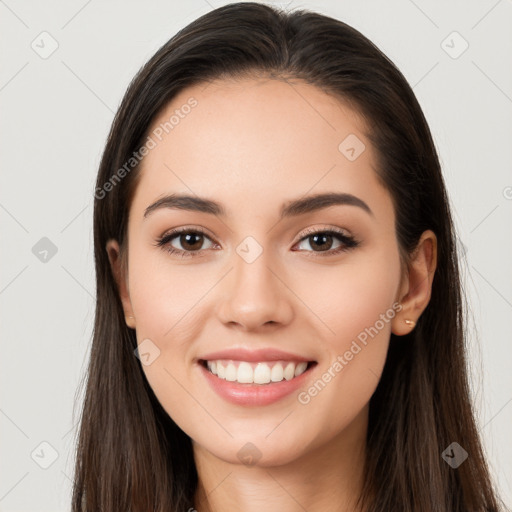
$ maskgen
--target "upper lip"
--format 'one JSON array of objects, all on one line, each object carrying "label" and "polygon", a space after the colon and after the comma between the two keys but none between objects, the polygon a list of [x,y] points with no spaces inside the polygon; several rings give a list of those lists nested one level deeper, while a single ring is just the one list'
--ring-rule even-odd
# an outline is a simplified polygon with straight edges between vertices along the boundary
[{"label": "upper lip", "polygon": [[228,360],[228,359],[241,361],[254,362],[275,361],[279,360],[292,361],[301,361],[308,362],[314,360],[289,352],[287,352],[273,348],[253,349],[250,350],[245,348],[232,348],[210,353],[200,357],[199,360]]}]

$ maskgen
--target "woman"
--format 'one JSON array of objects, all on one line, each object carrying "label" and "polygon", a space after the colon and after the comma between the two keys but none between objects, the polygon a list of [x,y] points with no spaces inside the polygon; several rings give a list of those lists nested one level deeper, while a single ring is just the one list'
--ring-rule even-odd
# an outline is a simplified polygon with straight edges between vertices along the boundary
[{"label": "woman", "polygon": [[263,4],[243,3],[221,7],[197,19],[165,44],[138,73],[127,91],[112,126],[98,173],[94,218],[97,300],[93,343],[78,444],[73,501],[73,511],[296,510],[321,511],[497,511],[499,502],[491,483],[472,412],[465,361],[463,306],[453,225],[437,153],[420,106],[402,74],[366,37],[342,22],[307,11],[284,13]]}]

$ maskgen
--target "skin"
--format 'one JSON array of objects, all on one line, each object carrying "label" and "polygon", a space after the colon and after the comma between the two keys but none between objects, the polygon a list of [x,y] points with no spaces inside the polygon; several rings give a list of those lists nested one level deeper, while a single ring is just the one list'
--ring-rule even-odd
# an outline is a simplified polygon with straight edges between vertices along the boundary
[{"label": "skin", "polygon": [[[306,510],[310,512],[352,510],[361,486],[369,403],[383,368],[391,332],[402,336],[414,328],[403,320],[417,320],[429,302],[436,263],[436,238],[432,230],[423,233],[407,273],[401,270],[391,195],[378,181],[374,170],[376,160],[361,117],[347,105],[309,84],[273,79],[249,78],[217,81],[188,88],[175,97],[152,125],[156,127],[193,96],[199,103],[143,160],[140,181],[130,208],[128,228],[128,266],[124,269],[118,242],[110,239],[106,247],[118,284],[127,324],[136,331],[139,344],[148,337],[161,351],[153,363],[142,369],[165,410],[192,440],[199,481],[195,504],[197,511]],[[368,326],[400,300],[402,307],[369,342],[308,404],[299,403],[296,392],[271,405],[247,407],[228,403],[210,389],[195,360],[210,351],[236,347],[261,348],[276,347],[318,361],[302,391],[312,385]],[[367,203],[373,215],[356,206],[339,205],[285,220],[277,218],[282,204],[309,194],[334,191],[351,193]],[[145,208],[167,193],[188,193],[222,202],[228,214],[224,217],[163,207],[144,219]],[[204,228],[208,236],[196,244],[203,254],[193,258],[178,257],[153,244],[171,229],[179,227]],[[328,257],[303,232],[309,227],[317,229],[340,228],[360,241],[359,246]],[[349,161],[337,148],[347,134],[355,134],[367,147],[355,161]],[[256,260],[248,264],[235,250],[248,235],[254,238],[264,250]],[[249,441],[257,447],[262,456],[253,467],[244,465],[236,454]],[[183,236],[172,239],[172,247],[183,250]],[[342,243],[333,238],[332,251]]]}]

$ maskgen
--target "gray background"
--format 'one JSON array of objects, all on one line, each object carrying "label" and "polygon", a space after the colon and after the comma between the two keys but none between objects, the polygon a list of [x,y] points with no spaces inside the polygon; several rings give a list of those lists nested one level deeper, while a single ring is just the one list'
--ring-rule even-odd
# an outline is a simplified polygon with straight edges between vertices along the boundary
[{"label": "gray background", "polygon": [[[174,33],[200,15],[227,2],[210,0],[178,1],[45,1],[0,0],[1,67],[0,78],[2,181],[0,192],[0,219],[2,230],[0,281],[1,332],[0,421],[2,447],[0,475],[0,511],[69,511],[75,425],[73,409],[78,382],[86,367],[94,312],[94,280],[92,230],[92,208],[95,176],[104,142],[116,109],[131,78],[141,66]],[[432,130],[442,163],[461,243],[466,255],[463,272],[474,320],[470,325],[472,379],[479,424],[493,473],[507,503],[512,503],[512,370],[512,275],[512,174],[511,170],[512,112],[512,0],[434,2],[399,0],[385,2],[335,1],[297,1],[275,5],[310,8],[347,22],[372,40],[396,63],[415,91]],[[59,46],[51,55],[52,44]]]}]

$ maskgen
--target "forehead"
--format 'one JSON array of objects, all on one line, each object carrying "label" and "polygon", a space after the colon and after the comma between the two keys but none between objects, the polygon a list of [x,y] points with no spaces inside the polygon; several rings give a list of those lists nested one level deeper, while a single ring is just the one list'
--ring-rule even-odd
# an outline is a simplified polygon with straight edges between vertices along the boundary
[{"label": "forehead", "polygon": [[370,198],[371,194],[382,193],[374,171],[375,160],[362,117],[345,103],[316,87],[297,80],[289,81],[259,78],[233,79],[198,84],[183,90],[159,113],[148,132],[156,144],[142,160],[141,177],[134,200],[141,209],[160,196],[174,192],[211,196],[229,204],[248,205],[247,201],[260,202],[261,207],[273,201],[278,209],[286,197],[297,197],[310,192],[340,191]]},{"label": "forehead", "polygon": [[[218,80],[193,86],[181,91],[160,114],[153,123],[150,131],[159,130],[168,150],[179,148],[187,151],[188,161],[192,164],[190,157],[199,151],[197,158],[215,158],[216,162],[230,161],[237,156],[245,160],[250,153],[251,159],[267,163],[270,157],[302,161],[304,157],[314,166],[319,160],[319,151],[338,156],[340,143],[346,136],[353,134],[364,140],[366,128],[360,115],[340,100],[312,85],[299,81],[288,81],[273,79],[246,78],[237,80],[231,79]],[[196,103],[194,107],[187,106],[192,102]]]}]

